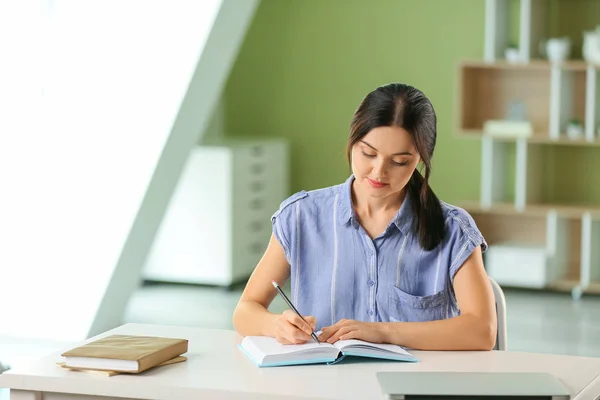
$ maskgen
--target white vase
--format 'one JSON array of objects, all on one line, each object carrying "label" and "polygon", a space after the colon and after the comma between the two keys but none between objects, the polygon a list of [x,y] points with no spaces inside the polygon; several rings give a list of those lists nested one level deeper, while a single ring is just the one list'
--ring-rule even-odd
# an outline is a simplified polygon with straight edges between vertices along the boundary
[{"label": "white vase", "polygon": [[562,62],[567,60],[570,56],[571,44],[570,40],[567,37],[562,39],[552,39],[548,41],[547,46],[547,51],[548,59],[552,62]]},{"label": "white vase", "polygon": [[583,135],[583,128],[581,124],[568,123],[566,127],[566,131],[567,135],[570,139],[577,139],[582,137]]},{"label": "white vase", "polygon": [[582,49],[583,57],[586,62],[593,64],[600,64],[600,25],[598,25],[595,31],[585,31],[583,34],[583,44]]},{"label": "white vase", "polygon": [[571,40],[567,37],[561,37],[559,38],[551,38],[547,40],[542,41],[540,48],[543,56],[545,56],[550,62],[555,63],[560,63],[565,61],[569,58],[571,50]]},{"label": "white vase", "polygon": [[512,48],[510,47],[505,49],[505,59],[510,63],[519,63],[520,61],[520,56],[519,49],[517,48]]}]

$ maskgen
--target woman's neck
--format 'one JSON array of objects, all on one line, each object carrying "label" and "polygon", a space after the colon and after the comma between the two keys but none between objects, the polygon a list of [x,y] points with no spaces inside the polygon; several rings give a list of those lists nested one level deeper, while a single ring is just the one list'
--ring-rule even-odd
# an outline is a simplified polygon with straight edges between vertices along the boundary
[{"label": "woman's neck", "polygon": [[360,190],[355,179],[352,185],[352,199],[355,209],[358,214],[370,217],[376,215],[388,214],[390,213],[394,214],[398,211],[402,204],[406,195],[406,187],[399,193],[388,196],[384,198],[374,198]]}]

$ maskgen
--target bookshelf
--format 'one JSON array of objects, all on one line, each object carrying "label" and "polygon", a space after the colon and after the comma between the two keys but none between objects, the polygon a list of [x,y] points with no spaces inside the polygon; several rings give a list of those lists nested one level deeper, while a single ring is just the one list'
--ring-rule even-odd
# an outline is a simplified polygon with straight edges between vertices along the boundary
[{"label": "bookshelf", "polygon": [[[481,168],[480,199],[461,204],[473,217],[484,235],[492,251],[485,255],[488,271],[501,285],[570,292],[574,300],[586,293],[600,294],[600,200],[588,202],[575,194],[569,201],[557,201],[557,197],[565,198],[565,193],[555,194],[556,179],[565,179],[565,175],[553,175],[555,148],[568,148],[583,155],[571,157],[585,161],[584,152],[593,149],[600,151],[600,64],[588,63],[573,50],[571,58],[561,62],[550,62],[541,56],[539,42],[554,35],[556,26],[563,28],[569,24],[556,20],[562,15],[577,16],[574,11],[564,12],[571,4],[560,0],[486,0],[484,55],[482,60],[461,60],[457,66],[456,132],[461,139],[481,141]],[[518,104],[530,128],[530,134],[490,134],[486,127],[487,121],[506,121],[511,105]],[[505,59],[505,50],[516,37],[518,60]],[[519,260],[518,254],[528,254],[530,262],[503,264],[501,260]],[[577,120],[581,129],[574,134],[569,128],[569,122]],[[578,4],[577,12],[586,14],[586,8]],[[579,31],[592,29],[581,24]],[[562,14],[556,10],[562,6]]]}]

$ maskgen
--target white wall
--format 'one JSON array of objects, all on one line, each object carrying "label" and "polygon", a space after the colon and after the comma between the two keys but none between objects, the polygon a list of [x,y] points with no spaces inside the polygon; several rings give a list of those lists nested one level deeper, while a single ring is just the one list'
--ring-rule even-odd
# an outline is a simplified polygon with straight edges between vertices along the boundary
[{"label": "white wall", "polygon": [[12,40],[0,43],[0,216],[0,295],[3,305],[0,317],[0,334],[69,340],[80,339],[118,325],[126,302],[139,281],[141,267],[188,152],[198,140],[213,110],[258,1],[210,0],[179,0],[164,2],[134,0],[92,2],[76,0],[12,1],[0,2],[0,36]]}]

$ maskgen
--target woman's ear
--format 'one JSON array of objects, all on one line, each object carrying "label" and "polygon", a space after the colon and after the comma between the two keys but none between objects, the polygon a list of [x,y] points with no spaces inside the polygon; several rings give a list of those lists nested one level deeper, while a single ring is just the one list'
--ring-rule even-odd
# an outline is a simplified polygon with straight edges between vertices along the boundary
[{"label": "woman's ear", "polygon": [[355,150],[356,148],[356,144],[354,144],[350,149],[349,156],[349,160],[350,164],[352,164]]},{"label": "woman's ear", "polygon": [[418,155],[419,159],[416,166],[416,169],[420,171],[419,172],[423,173],[425,166],[425,165]]}]

